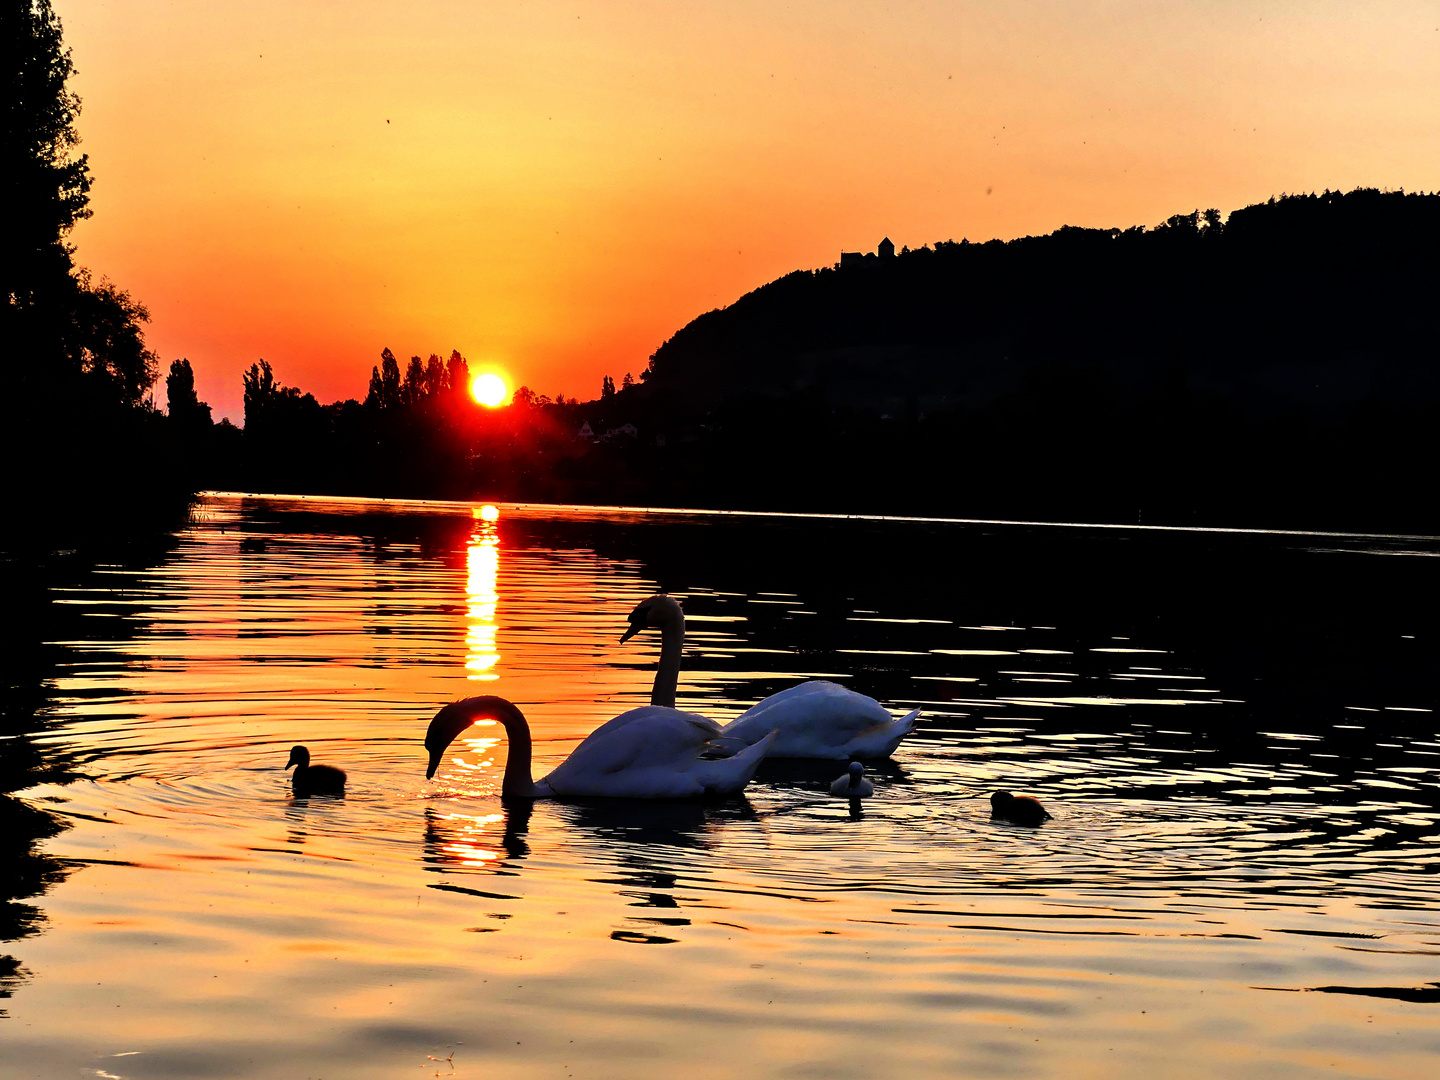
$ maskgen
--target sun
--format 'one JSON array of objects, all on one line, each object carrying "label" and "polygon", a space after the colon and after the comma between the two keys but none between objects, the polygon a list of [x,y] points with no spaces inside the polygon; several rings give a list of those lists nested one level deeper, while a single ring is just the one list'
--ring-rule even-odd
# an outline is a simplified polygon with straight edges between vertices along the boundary
[{"label": "sun", "polygon": [[508,390],[504,381],[500,376],[492,373],[478,375],[471,383],[471,392],[477,402],[488,407],[494,407],[500,405],[506,398]]}]

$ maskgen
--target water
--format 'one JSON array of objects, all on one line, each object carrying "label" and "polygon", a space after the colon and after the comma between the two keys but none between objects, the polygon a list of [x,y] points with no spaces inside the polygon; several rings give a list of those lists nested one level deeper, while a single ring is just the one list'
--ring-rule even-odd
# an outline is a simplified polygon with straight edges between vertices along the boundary
[{"label": "water", "polygon": [[[45,845],[70,871],[41,898],[43,932],[6,946],[23,964],[0,1024],[0,1072],[19,1077],[980,1077],[1431,1077],[1440,1063],[1440,728],[1435,717],[1437,543],[1428,540],[653,514],[538,508],[214,497],[154,565],[105,568],[55,593],[66,617],[40,751],[85,776],[24,793],[71,826]],[[725,720],[800,677],[828,676],[925,718],[858,813],[825,793],[839,766],[766,765],[742,800],[715,804],[501,804],[496,795],[504,754],[491,729],[453,749],[435,783],[424,781],[423,728],[441,703],[473,693],[500,693],[522,706],[535,732],[538,777],[605,718],[646,701],[658,640],[618,641],[630,608],[662,585],[684,601],[689,631],[679,705]],[[351,773],[344,799],[292,799],[282,767],[293,742]],[[990,822],[986,795],[1001,785],[1041,797],[1057,819],[1036,831]]]}]

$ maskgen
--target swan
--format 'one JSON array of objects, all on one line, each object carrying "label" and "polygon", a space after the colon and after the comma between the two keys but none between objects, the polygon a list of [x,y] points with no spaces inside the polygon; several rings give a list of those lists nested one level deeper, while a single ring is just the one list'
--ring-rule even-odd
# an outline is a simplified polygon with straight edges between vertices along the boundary
[{"label": "swan", "polygon": [[430,758],[426,778],[433,778],[446,748],[463,732],[480,719],[492,719],[503,725],[510,745],[501,790],[504,797],[526,799],[603,797],[607,798],[668,799],[737,794],[747,785],[774,739],[765,740],[731,757],[715,759],[702,756],[719,734],[719,724],[700,716],[665,707],[647,706],[628,711],[606,722],[585,738],[566,760],[538,782],[531,778],[531,731],[521,711],[513,703],[496,696],[477,696],[442,707],[430,723],[424,742]]},{"label": "swan", "polygon": [[[888,758],[904,737],[913,731],[921,710],[916,709],[897,720],[874,699],[826,680],[809,680],[767,697],[723,728],[712,752],[726,753],[757,744],[774,732],[777,736],[768,753],[769,757],[838,760]],[[622,644],[646,627],[660,628],[662,640],[661,655],[652,691],[651,704],[673,707],[684,639],[684,615],[677,601],[661,593],[641,602],[628,617],[629,627],[621,638]]]},{"label": "swan", "polygon": [[832,783],[829,790],[832,795],[854,799],[869,797],[874,793],[873,783],[864,778],[864,765],[857,761],[851,763],[847,772]]},{"label": "swan", "polygon": [[1052,820],[1052,816],[1047,812],[1039,801],[1029,796],[1015,796],[1008,791],[997,791],[991,795],[992,817],[1001,819],[1024,826],[1037,827],[1047,820]]},{"label": "swan", "polygon": [[325,764],[311,765],[309,749],[301,744],[292,747],[286,769],[295,768],[292,783],[295,794],[303,796],[314,794],[343,794],[346,781],[346,772]]}]

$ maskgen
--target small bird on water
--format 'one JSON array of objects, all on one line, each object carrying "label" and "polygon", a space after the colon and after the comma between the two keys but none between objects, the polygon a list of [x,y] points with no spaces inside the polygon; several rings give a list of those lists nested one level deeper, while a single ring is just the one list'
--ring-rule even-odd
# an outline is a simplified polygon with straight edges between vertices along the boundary
[{"label": "small bird on water", "polygon": [[873,795],[874,789],[872,783],[864,778],[864,765],[859,762],[852,762],[849,766],[847,773],[834,781],[830,787],[830,794],[837,796],[855,799],[867,797]]},{"label": "small bird on water", "polygon": [[325,764],[310,765],[310,753],[307,747],[297,744],[291,750],[287,770],[294,767],[293,788],[296,795],[303,796],[314,794],[343,794],[346,781],[346,772]]},{"label": "small bird on water", "polygon": [[1015,796],[1008,791],[998,791],[991,795],[992,816],[1016,824],[1033,827],[1037,827],[1047,820],[1052,820],[1052,816],[1047,812],[1039,801],[1029,796]]}]

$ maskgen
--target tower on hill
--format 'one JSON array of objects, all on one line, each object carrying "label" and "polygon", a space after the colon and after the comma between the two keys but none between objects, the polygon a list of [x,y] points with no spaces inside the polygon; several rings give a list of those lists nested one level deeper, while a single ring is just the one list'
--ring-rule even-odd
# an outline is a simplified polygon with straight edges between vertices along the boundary
[{"label": "tower on hill", "polygon": [[842,268],[860,265],[865,261],[880,258],[891,258],[895,256],[895,245],[886,237],[879,242],[876,253],[850,252],[841,251],[840,264]]}]

